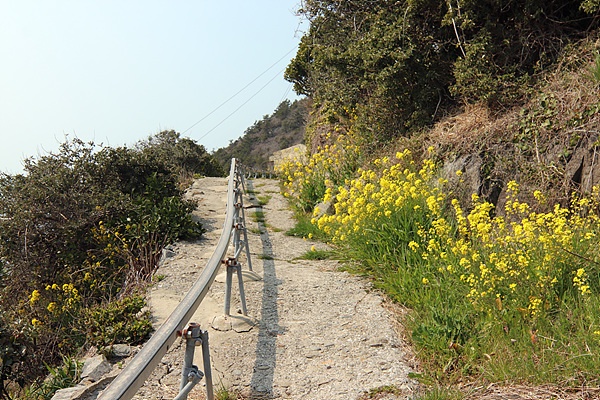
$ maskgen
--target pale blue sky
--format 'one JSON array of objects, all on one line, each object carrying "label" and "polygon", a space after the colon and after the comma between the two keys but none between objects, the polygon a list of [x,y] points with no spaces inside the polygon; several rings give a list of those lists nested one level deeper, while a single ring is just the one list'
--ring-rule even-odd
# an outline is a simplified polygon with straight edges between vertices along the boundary
[{"label": "pale blue sky", "polygon": [[[183,134],[201,143],[209,150],[220,148],[237,138],[256,121],[271,113],[282,100],[297,98],[281,72],[295,54],[298,42],[307,25],[295,13],[301,0],[162,0],[0,0],[0,172],[19,173],[24,158],[56,150],[66,135],[113,146],[130,145],[161,130],[168,129],[184,132],[260,75],[255,82],[204,120]],[[239,108],[237,112],[217,127],[225,118]]]}]

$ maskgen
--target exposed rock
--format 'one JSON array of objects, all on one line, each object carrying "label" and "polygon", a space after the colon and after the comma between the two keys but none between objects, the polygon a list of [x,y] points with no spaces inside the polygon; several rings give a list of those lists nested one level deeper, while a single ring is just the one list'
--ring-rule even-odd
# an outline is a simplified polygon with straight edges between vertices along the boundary
[{"label": "exposed rock", "polygon": [[301,162],[305,162],[306,158],[306,153],[307,147],[303,144],[298,144],[291,147],[286,148],[275,152],[273,154],[269,159],[273,169],[277,170],[283,163],[296,161]]},{"label": "exposed rock", "polygon": [[82,380],[79,384],[73,387],[59,390],[55,393],[51,400],[96,400],[100,392],[106,388],[114,379],[118,373],[117,371],[112,371],[97,381],[93,382],[86,379]]},{"label": "exposed rock", "polygon": [[335,209],[331,201],[326,201],[328,202],[324,202],[318,203],[315,207],[316,212],[317,210],[315,217],[318,218],[322,217],[324,215],[332,215],[335,213]]},{"label": "exposed rock", "polygon": [[109,363],[104,355],[100,354],[86,360],[85,360],[81,376],[82,380],[86,379],[92,382],[100,380],[102,376],[106,374],[112,370],[112,365]]}]

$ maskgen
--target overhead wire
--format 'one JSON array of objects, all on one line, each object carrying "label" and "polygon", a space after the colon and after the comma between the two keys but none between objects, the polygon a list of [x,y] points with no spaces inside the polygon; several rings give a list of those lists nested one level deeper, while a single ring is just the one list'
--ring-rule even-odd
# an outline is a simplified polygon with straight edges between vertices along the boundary
[{"label": "overhead wire", "polygon": [[[292,47],[292,49],[279,59],[270,66],[241,89],[224,101],[211,111],[182,132],[184,134],[203,121],[214,113],[241,93],[247,88],[268,72],[270,70],[284,59],[291,53],[296,49]],[[216,128],[212,128],[209,132],[211,132]],[[275,77],[268,82],[270,83]],[[224,120],[218,124],[220,125]],[[203,136],[201,137],[206,137],[206,134]],[[264,87],[259,90],[260,92]],[[251,97],[252,99],[256,94]],[[282,71],[277,74],[279,74],[284,71]]]},{"label": "overhead wire", "polygon": [[285,91],[278,104],[281,104],[288,96],[291,91],[292,87],[292,83],[290,83],[287,87]]},{"label": "overhead wire", "polygon": [[255,93],[243,103],[239,106],[232,112],[223,119],[216,125],[201,136],[196,140],[201,140],[209,134],[216,129],[249,102],[256,96],[274,80],[285,70],[285,68],[281,70],[266,83]]}]

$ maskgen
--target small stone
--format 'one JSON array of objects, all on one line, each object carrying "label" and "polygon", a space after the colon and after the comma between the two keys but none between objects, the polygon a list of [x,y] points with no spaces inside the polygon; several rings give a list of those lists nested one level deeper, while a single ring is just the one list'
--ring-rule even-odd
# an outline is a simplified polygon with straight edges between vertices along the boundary
[{"label": "small stone", "polygon": [[69,388],[61,389],[56,392],[50,400],[71,400],[79,396],[86,391],[86,386],[76,386]]},{"label": "small stone", "polygon": [[132,351],[130,346],[126,344],[116,344],[111,347],[111,356],[118,358],[122,358],[127,357],[131,355]]}]

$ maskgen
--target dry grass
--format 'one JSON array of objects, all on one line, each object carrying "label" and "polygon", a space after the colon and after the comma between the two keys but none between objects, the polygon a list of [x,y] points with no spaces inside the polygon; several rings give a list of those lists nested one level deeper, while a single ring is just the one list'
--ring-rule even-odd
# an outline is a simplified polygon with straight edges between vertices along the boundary
[{"label": "dry grass", "polygon": [[429,135],[429,140],[442,148],[453,148],[468,152],[488,134],[494,130],[494,120],[489,109],[482,105],[467,105],[461,114],[448,117],[434,126]]},{"label": "dry grass", "polygon": [[[595,112],[598,108],[598,95],[600,84],[593,76],[591,71],[600,48],[600,39],[589,39],[574,45],[564,53],[554,69],[539,77],[537,86],[531,90],[531,96],[523,104],[502,112],[494,112],[484,105],[465,105],[460,113],[448,117],[436,124],[425,136],[426,146],[432,146],[448,161],[471,155],[479,159],[481,169],[480,176],[472,177],[471,182],[480,182],[480,188],[500,188],[510,180],[516,180],[521,184],[523,196],[528,196],[530,191],[539,190],[547,193],[548,200],[565,204],[574,190],[589,190],[592,184],[599,184],[600,174],[586,172],[600,162],[597,152],[600,133],[600,112]],[[587,175],[585,183],[575,177],[583,162],[581,157],[586,157],[584,171]],[[477,187],[461,188],[460,193],[476,191]]]},{"label": "dry grass", "polygon": [[600,40],[591,39],[577,45],[577,51],[570,50],[557,64],[554,70],[546,74],[540,82],[536,95],[531,97],[528,102],[511,110],[505,110],[501,113],[493,113],[486,105],[476,104],[465,105],[460,113],[446,118],[435,125],[428,134],[428,141],[441,149],[454,151],[460,155],[487,148],[491,145],[502,142],[510,142],[513,138],[520,119],[522,110],[533,110],[546,107],[540,105],[542,98],[551,98],[557,114],[552,117],[553,121],[552,127],[538,126],[541,140],[555,140],[557,135],[567,137],[574,133],[599,133],[600,116],[592,117],[581,126],[568,126],[567,121],[582,115],[586,107],[597,102],[600,83],[594,80],[590,71],[594,64],[595,56],[600,49]]},{"label": "dry grass", "polygon": [[466,394],[465,399],[482,400],[588,400],[600,398],[600,388],[581,388],[577,389],[571,388],[563,388],[547,385],[534,387],[521,385],[504,386],[492,384],[486,387],[475,387],[465,391]]}]

